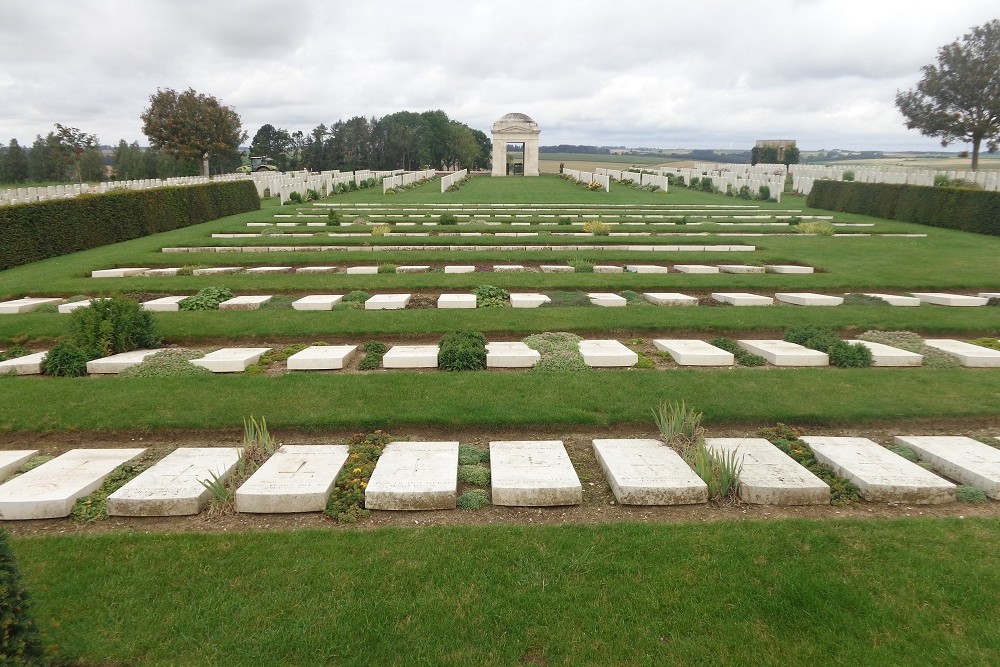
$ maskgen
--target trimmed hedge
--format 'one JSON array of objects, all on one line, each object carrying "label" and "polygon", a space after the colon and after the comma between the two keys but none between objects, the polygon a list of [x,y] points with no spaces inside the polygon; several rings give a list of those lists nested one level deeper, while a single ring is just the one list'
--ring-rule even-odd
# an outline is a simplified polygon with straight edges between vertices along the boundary
[{"label": "trimmed hedge", "polygon": [[0,271],[43,259],[120,242],[200,223],[231,215],[260,209],[260,200],[252,181],[243,180],[188,186],[168,187],[138,191],[125,190],[79,197],[0,207]]},{"label": "trimmed hedge", "polygon": [[815,182],[807,201],[808,207],[844,212],[854,213],[964,231],[1000,236],[1000,192],[967,189],[959,188],[820,180]]}]

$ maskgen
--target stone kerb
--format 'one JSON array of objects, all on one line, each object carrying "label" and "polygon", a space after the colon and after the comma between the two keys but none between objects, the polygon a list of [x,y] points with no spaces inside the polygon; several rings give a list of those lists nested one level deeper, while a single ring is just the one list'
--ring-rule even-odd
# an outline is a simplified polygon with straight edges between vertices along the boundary
[{"label": "stone kerb", "polygon": [[494,505],[535,507],[542,506],[576,505],[582,503],[582,486],[561,440],[547,441],[490,441],[490,456],[492,500]]},{"label": "stone kerb", "polygon": [[251,513],[273,513],[318,512],[325,508],[337,477],[348,456],[348,445],[283,445],[235,492],[236,511]]},{"label": "stone kerb", "polygon": [[705,503],[708,499],[708,486],[683,460],[679,454],[659,441],[650,439],[594,439],[592,443],[595,455],[604,472],[617,501],[622,504],[641,505],[672,505]]},{"label": "stone kerb", "polygon": [[365,505],[366,509],[400,510],[454,509],[456,505],[459,442],[393,442],[385,446],[368,483],[365,493]]}]

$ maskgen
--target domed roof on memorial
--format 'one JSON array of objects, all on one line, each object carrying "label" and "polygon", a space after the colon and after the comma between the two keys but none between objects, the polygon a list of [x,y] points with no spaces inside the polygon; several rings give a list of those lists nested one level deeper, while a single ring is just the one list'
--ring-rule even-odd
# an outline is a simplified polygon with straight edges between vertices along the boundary
[{"label": "domed roof on memorial", "polygon": [[501,118],[499,122],[507,121],[534,122],[528,115],[521,113],[508,113]]},{"label": "domed roof on memorial", "polygon": [[538,134],[539,130],[537,123],[527,115],[522,113],[508,113],[494,123],[493,128],[493,132],[503,132],[505,131]]}]

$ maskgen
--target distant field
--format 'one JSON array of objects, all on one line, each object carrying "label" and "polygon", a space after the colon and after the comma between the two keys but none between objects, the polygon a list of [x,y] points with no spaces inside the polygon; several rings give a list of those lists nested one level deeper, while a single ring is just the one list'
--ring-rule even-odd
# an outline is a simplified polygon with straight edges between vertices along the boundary
[{"label": "distant field", "polygon": [[[900,156],[894,157],[890,156],[880,159],[854,160],[839,160],[819,163],[833,166],[838,165],[854,165],[920,167],[930,169],[953,170],[967,170],[971,168],[970,158],[957,158],[933,157],[927,158],[905,157]],[[1000,170],[1000,156],[980,155],[979,170]]]},{"label": "distant field", "polygon": [[565,163],[566,168],[591,171],[596,167],[605,167],[615,169],[626,168],[630,165],[639,165],[648,166],[669,164],[671,160],[658,156],[620,155],[576,153],[539,153],[539,171],[546,173],[559,173],[559,163]]}]

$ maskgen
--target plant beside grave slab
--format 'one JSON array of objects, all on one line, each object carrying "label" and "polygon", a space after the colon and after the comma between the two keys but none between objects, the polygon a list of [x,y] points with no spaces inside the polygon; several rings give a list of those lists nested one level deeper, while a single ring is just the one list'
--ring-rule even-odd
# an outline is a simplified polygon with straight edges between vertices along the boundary
[{"label": "plant beside grave slab", "polygon": [[211,370],[188,362],[203,357],[205,352],[178,348],[170,348],[161,350],[145,359],[138,364],[122,371],[118,376],[124,378],[146,378],[185,377],[201,375],[213,375]]},{"label": "plant beside grave slab", "polygon": [[866,368],[871,366],[873,362],[873,356],[870,350],[861,343],[849,344],[844,341],[831,330],[812,326],[804,326],[787,330],[783,336],[783,340],[828,354],[830,365],[843,368]]},{"label": "plant beside grave slab", "polygon": [[218,310],[220,303],[233,298],[234,296],[233,292],[227,288],[223,287],[206,287],[198,291],[194,296],[188,297],[180,301],[178,306],[181,311],[197,311]]},{"label": "plant beside grave slab", "polygon": [[380,429],[367,434],[357,434],[348,442],[349,452],[347,460],[338,476],[325,510],[323,514],[341,523],[354,523],[370,514],[370,510],[366,509],[364,505],[366,487],[384,447],[391,441],[391,437]]},{"label": "plant beside grave slab", "polygon": [[980,338],[970,341],[973,344],[983,347],[996,350],[1000,350],[1000,339],[994,338]]},{"label": "plant beside grave slab", "polygon": [[280,445],[269,433],[264,417],[258,422],[253,416],[248,419],[244,418],[244,437],[238,460],[230,475],[224,480],[212,472],[209,480],[200,481],[210,492],[209,515],[222,515],[236,513],[235,496],[236,490],[259,469],[262,464],[272,455]]},{"label": "plant beside grave slab", "polygon": [[829,486],[831,491],[830,497],[832,506],[847,506],[859,502],[860,494],[858,487],[853,483],[839,476],[829,467],[819,462],[808,445],[798,437],[800,433],[796,430],[782,423],[778,423],[773,427],[765,428],[758,431],[757,435],[768,440],[801,465],[818,477]]},{"label": "plant beside grave slab", "polygon": [[389,349],[386,344],[378,341],[367,341],[361,345],[361,350],[365,355],[359,363],[358,370],[376,370],[380,368],[382,359]]},{"label": "plant beside grave slab", "polygon": [[503,308],[509,306],[509,301],[510,293],[506,290],[502,288],[488,285],[481,285],[474,290],[477,308]]},{"label": "plant beside grave slab", "polygon": [[354,290],[345,295],[339,304],[333,308],[346,309],[364,309],[364,303],[372,296],[368,292],[361,290]]},{"label": "plant beside grave slab", "polygon": [[907,331],[885,331],[869,330],[858,336],[858,340],[880,343],[923,355],[923,367],[928,368],[960,368],[961,364],[957,357],[926,345],[920,335]]},{"label": "plant beside grave slab", "polygon": [[156,332],[152,313],[145,311],[137,301],[116,297],[108,299],[94,301],[89,307],[75,310],[71,313],[69,330],[71,342],[86,352],[91,359],[142,349],[158,348],[162,342]]},{"label": "plant beside grave slab", "polygon": [[457,331],[446,334],[439,343],[438,366],[441,370],[454,371],[485,370],[486,366],[486,337],[480,332]]},{"label": "plant beside grave slab", "polygon": [[172,451],[172,447],[148,448],[142,455],[120,465],[106,477],[100,487],[90,494],[77,500],[70,514],[70,518],[79,523],[92,523],[110,518],[107,512],[107,497],[156,463]]},{"label": "plant beside grave slab", "polygon": [[766,365],[766,360],[763,356],[748,352],[739,346],[734,340],[726,338],[718,338],[711,341],[712,345],[733,354],[736,361],[740,366],[749,367],[757,367]]},{"label": "plant beside grave slab", "polygon": [[580,337],[574,334],[566,332],[547,332],[526,337],[523,340],[524,344],[540,353],[540,360],[534,367],[533,371],[587,371],[592,370],[586,364],[579,350]]},{"label": "plant beside grave slab", "polygon": [[685,402],[662,402],[653,412],[654,420],[667,446],[676,450],[684,460],[708,486],[709,499],[726,502],[734,502],[738,501],[739,485],[739,476],[742,470],[743,458],[736,450],[725,453],[716,454],[708,449],[705,442],[705,431],[701,425],[702,413],[686,406]]},{"label": "plant beside grave slab", "polygon": [[284,362],[291,356],[307,348],[308,344],[293,344],[280,349],[273,348],[264,353],[258,361],[258,362],[247,367],[244,372],[245,375],[261,375],[271,366],[278,363]]}]

